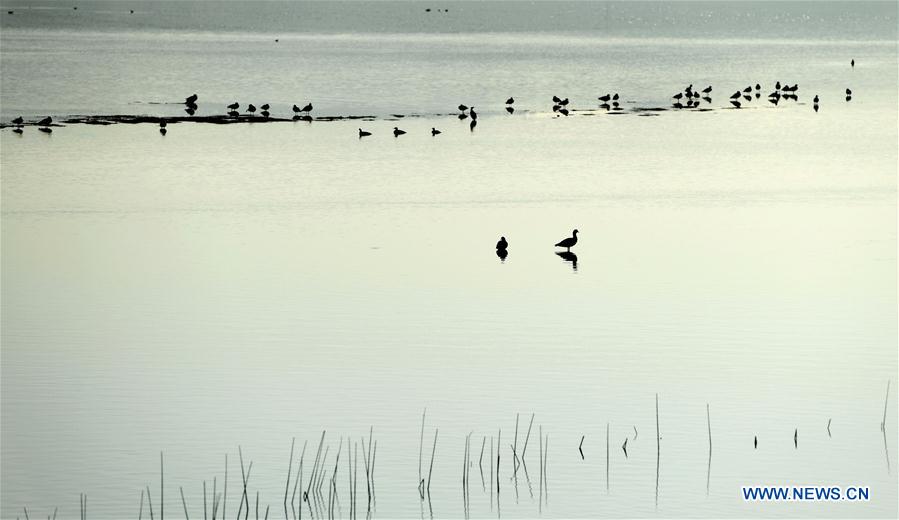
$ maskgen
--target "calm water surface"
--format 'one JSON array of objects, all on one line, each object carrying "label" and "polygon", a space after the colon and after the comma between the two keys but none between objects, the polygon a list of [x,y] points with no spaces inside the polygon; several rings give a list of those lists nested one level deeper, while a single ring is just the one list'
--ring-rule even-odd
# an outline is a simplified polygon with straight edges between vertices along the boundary
[{"label": "calm water surface", "polygon": [[[2,199],[2,518],[49,515],[76,518],[78,493],[87,492],[91,519],[137,516],[142,488],[149,485],[158,512],[160,450],[165,452],[165,509],[181,516],[180,486],[192,517],[202,516],[202,483],[223,482],[225,453],[229,454],[228,516],[238,510],[238,444],[253,468],[249,489],[279,517],[292,437],[305,448],[305,480],[322,430],[327,429],[329,474],[341,436],[359,442],[372,425],[377,443],[375,518],[464,516],[461,481],[465,436],[472,433],[471,517],[895,517],[897,513],[897,340],[896,258],[897,100],[896,7],[893,3],[768,4],[444,3],[426,19],[422,2],[270,3],[80,2],[76,12],[66,3],[3,2],[0,22],[1,117],[88,114],[180,114],[177,101],[197,91],[202,114],[221,113],[229,102],[269,103],[282,116],[291,104],[312,101],[319,115],[373,115],[374,121],[218,125],[172,124],[164,138],[153,125],[67,126],[49,134],[0,132]],[[871,486],[870,503],[746,504],[738,488],[750,484]],[[724,110],[732,91],[760,81],[766,95],[775,81],[801,84],[799,102]],[[669,96],[688,84],[714,86],[712,111],[638,116],[633,106],[668,106]],[[430,505],[416,492],[421,412],[427,407],[426,440],[439,428]],[[570,97],[575,109],[596,109],[596,95],[620,91],[627,113],[553,117],[550,96]],[[477,458],[501,431],[500,504],[482,484]],[[516,413],[521,447],[531,412],[535,414],[526,460],[529,473],[511,479]],[[548,435],[547,502],[540,506],[538,428]],[[551,245],[578,228],[577,265],[555,255]],[[462,101],[483,114],[475,131],[449,113]],[[349,516],[345,457],[337,474],[341,517]],[[500,234],[509,238],[511,255],[501,263],[492,249]],[[659,395],[660,456],[656,489],[655,394]],[[880,431],[887,381],[892,379],[885,434]],[[512,94],[519,110],[509,117],[502,102]],[[707,403],[715,449],[709,464]],[[375,134],[359,141],[359,125]],[[394,125],[409,133],[394,140]]]}]

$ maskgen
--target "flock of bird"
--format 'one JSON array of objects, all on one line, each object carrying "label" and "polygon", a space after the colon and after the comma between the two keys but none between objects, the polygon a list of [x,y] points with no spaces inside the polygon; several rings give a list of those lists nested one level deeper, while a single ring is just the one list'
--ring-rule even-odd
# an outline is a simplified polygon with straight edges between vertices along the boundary
[{"label": "flock of bird", "polygon": [[[692,83],[683,90],[672,96],[674,109],[699,108],[702,102],[711,103],[712,86],[710,85],[701,90],[694,89]],[[768,102],[777,106],[781,100],[798,101],[798,82],[791,85],[777,81],[773,90],[767,97]],[[762,88],[760,82],[734,92],[730,97],[729,102],[735,108],[739,109],[746,103],[760,99]],[[597,98],[600,103],[599,108],[607,110],[621,111],[620,96],[618,92],[601,95]],[[478,123],[478,114],[474,108],[461,103],[458,107],[458,120],[470,119],[469,128],[474,131]],[[301,108],[294,103],[292,107],[294,121],[313,121],[311,114],[313,107],[311,102]],[[570,100],[553,95],[551,108],[553,113],[568,117]],[[196,93],[184,98],[185,112],[190,116],[196,115],[198,97]],[[38,130],[45,133],[52,133],[52,117],[47,117],[37,122]],[[226,106],[228,117],[240,117],[240,104],[235,102]],[[25,122],[21,116],[11,121],[15,133],[22,134]],[[258,106],[259,114],[266,119],[270,117],[270,105],[266,103]],[[505,111],[512,115],[515,111],[515,98],[509,97],[505,103]],[[250,102],[244,111],[252,116],[256,115],[257,107]],[[359,128],[358,133],[359,138],[373,136],[373,132]],[[164,136],[167,132],[167,123],[162,119],[159,124],[159,132]],[[396,139],[408,132],[394,126],[393,134]],[[820,97],[816,94],[813,99],[813,108],[816,113],[819,109]],[[846,87],[845,99],[848,103],[852,98],[852,90]],[[430,135],[437,136],[443,132],[432,126]],[[853,69],[855,65],[854,58],[850,63]]]}]

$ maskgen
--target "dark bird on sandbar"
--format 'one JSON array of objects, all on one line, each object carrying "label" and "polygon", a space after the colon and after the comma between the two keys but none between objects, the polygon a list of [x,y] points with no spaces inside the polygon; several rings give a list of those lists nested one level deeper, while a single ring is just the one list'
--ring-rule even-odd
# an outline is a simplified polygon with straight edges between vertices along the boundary
[{"label": "dark bird on sandbar", "polygon": [[477,125],[477,121],[478,120],[474,119],[470,122],[470,131],[474,131],[474,130]]},{"label": "dark bird on sandbar", "polygon": [[264,111],[268,111],[270,109],[270,105],[267,103],[260,106],[260,109]]},{"label": "dark bird on sandbar", "polygon": [[475,111],[474,108],[476,107],[472,106],[469,111],[469,114],[472,119],[475,120],[477,119],[478,115]]},{"label": "dark bird on sandbar", "polygon": [[227,108],[231,111],[236,111],[239,107],[240,106],[239,103],[235,102],[225,107]]},{"label": "dark bird on sandbar", "polygon": [[432,127],[431,131],[431,135],[434,136],[438,135],[442,133],[441,131],[433,127]]},{"label": "dark bird on sandbar", "polygon": [[396,137],[407,133],[405,131],[401,130],[397,127],[394,127],[393,131],[393,135]]},{"label": "dark bird on sandbar", "polygon": [[165,128],[167,127],[167,123],[165,120],[161,120],[159,123],[159,127],[161,128]]},{"label": "dark bird on sandbar", "polygon": [[817,93],[813,99],[813,103],[815,103],[815,104],[819,103],[819,95],[818,97]]},{"label": "dark bird on sandbar", "polygon": [[293,104],[292,109],[295,114],[297,114],[302,111],[300,109],[296,104]]},{"label": "dark bird on sandbar", "polygon": [[12,124],[17,125],[22,125],[24,122],[23,118],[20,116],[11,121]]},{"label": "dark bird on sandbar", "polygon": [[848,88],[845,90],[846,96],[851,96],[852,94],[852,93],[851,89]]},{"label": "dark bird on sandbar", "polygon": [[[610,101],[612,95],[608,94],[604,94],[606,95],[600,96],[597,99],[601,101],[606,102]],[[674,98],[679,99],[682,95],[683,94],[679,94]]]},{"label": "dark bird on sandbar", "polygon": [[198,97],[199,96],[195,93],[185,99],[185,104],[189,105],[193,104],[197,101]]},{"label": "dark bird on sandbar", "polygon": [[313,109],[313,105],[310,103],[309,103],[300,110],[303,112],[310,113]]},{"label": "dark bird on sandbar", "polygon": [[689,86],[685,88],[685,93],[687,93],[687,95],[692,96],[692,90],[693,86],[691,83]]},{"label": "dark bird on sandbar", "polygon": [[270,116],[270,112],[266,110],[262,110],[260,114],[265,118],[267,118]]},{"label": "dark bird on sandbar", "polygon": [[[683,98],[683,93],[677,93],[677,94],[673,96],[672,95],[673,99],[679,100]],[[601,97],[600,100],[607,101],[607,99],[603,100]]]},{"label": "dark bird on sandbar", "polygon": [[711,92],[712,90],[712,86],[707,86],[706,88],[702,90],[702,93],[707,94]]},{"label": "dark bird on sandbar", "polygon": [[775,90],[781,90],[781,83],[778,81],[777,81],[775,86]]},{"label": "dark bird on sandbar", "polygon": [[736,91],[735,93],[730,96],[730,99],[739,99],[741,96],[742,95],[740,91]]},{"label": "dark bird on sandbar", "polygon": [[554,245],[557,247],[563,247],[570,251],[570,248],[576,245],[578,241],[577,235],[579,230],[574,229],[571,237],[566,238]]},{"label": "dark bird on sandbar", "polygon": [[45,126],[50,125],[52,122],[52,117],[48,116],[37,123],[38,125]]},{"label": "dark bird on sandbar", "polygon": [[557,104],[561,103],[561,99],[557,96],[554,95],[552,98],[552,101]]},{"label": "dark bird on sandbar", "polygon": [[750,93],[752,91],[752,87],[750,86],[748,86],[742,90],[744,91],[742,92],[746,93]]},{"label": "dark bird on sandbar", "polygon": [[855,62],[855,61],[853,58],[850,63],[852,68],[854,68]]},{"label": "dark bird on sandbar", "polygon": [[798,427],[794,432],[794,448],[797,448],[798,450]]},{"label": "dark bird on sandbar", "polygon": [[755,88],[755,90],[761,90],[761,87],[759,83],[756,83]]},{"label": "dark bird on sandbar", "polygon": [[508,243],[505,237],[503,235],[497,243],[496,246],[497,251],[498,250],[506,250],[508,247]]},{"label": "dark bird on sandbar", "polygon": [[42,127],[38,129],[40,130],[39,131],[47,133],[52,133],[52,129],[47,127]]},{"label": "dark bird on sandbar", "polygon": [[256,109],[256,108],[253,104],[249,104],[246,110],[251,113],[255,113]]},{"label": "dark bird on sandbar", "polygon": [[617,101],[619,99],[619,95],[620,94],[616,93],[612,96],[612,100],[615,101]]},{"label": "dark bird on sandbar", "polygon": [[559,105],[553,105],[552,110],[554,112],[558,112],[560,110],[561,106]]},{"label": "dark bird on sandbar", "polygon": [[358,134],[359,138],[360,138],[373,135],[370,133],[372,132],[364,131],[363,131],[360,127],[358,130]]},{"label": "dark bird on sandbar", "polygon": [[463,112],[467,110],[468,110],[468,108],[465,104],[461,104],[457,107],[459,111]]},{"label": "dark bird on sandbar", "polygon": [[23,129],[19,127],[17,127],[13,129],[13,132],[17,134],[23,134]]},{"label": "dark bird on sandbar", "polygon": [[515,98],[511,97],[506,100],[506,104],[509,105],[514,104],[514,99]]},{"label": "dark bird on sandbar", "polygon": [[564,98],[559,104],[562,106],[566,106],[569,104],[569,100],[568,98]]},{"label": "dark bird on sandbar", "polygon": [[757,449],[758,443],[757,436],[754,436],[754,449]]}]

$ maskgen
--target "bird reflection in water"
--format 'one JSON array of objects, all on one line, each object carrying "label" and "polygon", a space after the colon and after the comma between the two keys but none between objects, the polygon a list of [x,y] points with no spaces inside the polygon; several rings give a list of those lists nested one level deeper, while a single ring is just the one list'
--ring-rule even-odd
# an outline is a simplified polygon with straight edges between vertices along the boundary
[{"label": "bird reflection in water", "polygon": [[577,271],[577,266],[578,258],[576,254],[569,251],[563,252],[556,252],[556,254],[566,262],[571,262],[573,271]]},{"label": "bird reflection in water", "polygon": [[507,258],[509,253],[506,249],[497,249],[496,252],[496,256],[502,261],[500,262],[504,262],[506,258]]}]

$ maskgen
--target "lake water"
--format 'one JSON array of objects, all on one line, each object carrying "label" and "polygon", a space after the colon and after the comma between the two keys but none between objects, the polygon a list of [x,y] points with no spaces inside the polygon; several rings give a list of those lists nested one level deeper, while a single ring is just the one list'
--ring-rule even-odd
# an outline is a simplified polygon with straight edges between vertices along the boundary
[{"label": "lake water", "polygon": [[[203,515],[203,481],[221,487],[228,453],[228,517],[237,513],[240,497],[238,445],[253,468],[247,490],[280,518],[292,437],[297,440],[293,474],[305,441],[304,480],[324,429],[329,479],[342,437],[336,516],[349,517],[345,438],[360,442],[372,426],[377,445],[374,518],[449,517],[474,517],[897,517],[897,457],[897,8],[895,3],[243,2],[76,2],[4,2],[0,14],[1,118],[112,114],[183,115],[182,99],[196,91],[201,115],[220,114],[230,102],[272,104],[272,115],[289,116],[291,104],[314,103],[316,116],[368,115],[371,120],[223,125],[176,123],[163,138],[154,124],[56,127],[53,133],[0,131],[2,199],[2,483],[0,517],[78,516],[78,494],[87,493],[89,518],[136,517],[147,485],[159,513],[159,453],[165,453],[165,511],[182,515],[181,487],[191,518]],[[869,485],[870,502],[744,503],[740,485]],[[689,84],[714,87],[708,111],[637,112],[638,108],[671,108],[670,96]],[[417,490],[422,412],[426,408],[424,471],[439,427],[430,501],[421,501]],[[487,460],[483,486],[477,461],[493,440],[501,449],[499,502],[491,495]],[[578,228],[577,265],[555,254],[552,245]],[[765,102],[776,81],[800,85],[798,101]],[[532,412],[534,419],[523,470],[513,479],[512,443],[521,449]],[[731,110],[730,93],[759,82],[762,96]],[[463,500],[462,467],[467,434],[472,453],[470,500]],[[548,436],[545,497],[540,495],[539,428]],[[476,130],[454,116],[457,104],[475,105],[481,116]],[[597,95],[621,93],[622,114],[597,110]],[[551,96],[570,97],[572,116],[553,114]],[[501,234],[511,243],[504,263],[492,248]],[[365,478],[359,476],[360,516],[365,513]],[[515,96],[515,114],[503,110],[508,96]],[[359,126],[375,135],[358,140]]]}]

